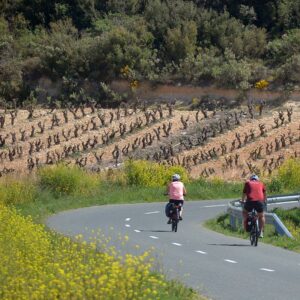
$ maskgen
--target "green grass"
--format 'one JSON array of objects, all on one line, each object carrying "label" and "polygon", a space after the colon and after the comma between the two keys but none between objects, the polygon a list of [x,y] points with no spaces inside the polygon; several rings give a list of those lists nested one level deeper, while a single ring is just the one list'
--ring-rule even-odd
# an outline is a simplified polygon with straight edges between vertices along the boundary
[{"label": "green grass", "polygon": [[[57,197],[55,193],[45,189],[40,189],[37,198],[34,202],[19,204],[16,206],[23,215],[31,215],[36,222],[42,222],[44,218],[52,214],[65,210],[73,209],[97,205],[113,204],[162,202],[167,201],[166,195],[164,197],[165,187],[159,187],[125,186],[104,182],[90,195],[73,195]],[[218,199],[235,198],[239,196],[241,187],[239,184],[234,184],[210,183],[203,181],[195,181],[186,185],[188,193],[186,200],[193,200]]]},{"label": "green grass", "polygon": [[[274,226],[270,225],[265,226],[264,234],[264,238],[259,241],[261,242],[269,244],[300,253],[300,247],[299,228],[295,230],[290,230],[290,226],[294,225],[287,221],[287,216],[291,214],[289,210],[285,211],[281,210],[281,215],[280,217],[285,224],[285,225],[289,224],[288,228],[296,239],[291,239],[287,237],[281,236],[275,232]],[[230,227],[229,214],[222,214],[216,218],[206,221],[205,226],[210,229],[219,232],[223,234],[241,238],[245,239],[249,239],[249,234],[243,230],[241,226],[237,226],[235,230]],[[299,207],[298,209],[297,209],[299,214]]]}]

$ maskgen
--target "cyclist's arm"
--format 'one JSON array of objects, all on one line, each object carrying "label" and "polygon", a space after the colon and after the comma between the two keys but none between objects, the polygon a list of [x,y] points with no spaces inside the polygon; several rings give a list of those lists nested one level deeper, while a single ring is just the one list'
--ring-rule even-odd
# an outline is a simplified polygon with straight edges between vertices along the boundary
[{"label": "cyclist's arm", "polygon": [[185,196],[187,193],[185,186],[183,186],[183,195]]}]

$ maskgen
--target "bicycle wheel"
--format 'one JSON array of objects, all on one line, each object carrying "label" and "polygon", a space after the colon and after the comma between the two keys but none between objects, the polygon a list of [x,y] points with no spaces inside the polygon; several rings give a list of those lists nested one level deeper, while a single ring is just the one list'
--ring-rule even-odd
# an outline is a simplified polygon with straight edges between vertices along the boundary
[{"label": "bicycle wheel", "polygon": [[252,247],[255,243],[255,227],[254,229],[255,225],[252,225],[250,233],[250,242]]},{"label": "bicycle wheel", "polygon": [[178,220],[174,219],[172,219],[172,230],[173,232],[177,232]]},{"label": "bicycle wheel", "polygon": [[257,246],[258,245],[259,233],[259,227],[258,220],[256,220],[255,225],[255,241],[254,245]]}]

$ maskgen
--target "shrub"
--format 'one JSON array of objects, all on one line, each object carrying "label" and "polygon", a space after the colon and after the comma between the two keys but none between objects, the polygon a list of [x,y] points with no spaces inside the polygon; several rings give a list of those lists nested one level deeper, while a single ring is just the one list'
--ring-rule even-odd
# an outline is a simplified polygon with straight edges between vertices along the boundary
[{"label": "shrub", "polygon": [[26,179],[22,178],[6,177],[0,181],[0,203],[7,205],[13,205],[32,202],[36,198],[37,194],[37,189],[35,183]]},{"label": "shrub", "polygon": [[65,195],[83,195],[88,194],[94,191],[99,184],[99,177],[96,175],[88,173],[78,167],[69,167],[61,164],[57,165],[40,169],[38,173],[41,186],[50,189],[56,196]]},{"label": "shrub", "polygon": [[282,166],[278,169],[278,173],[277,178],[282,184],[285,189],[289,190],[293,190],[293,191],[300,188],[300,160],[298,159],[290,159],[286,161],[285,161]]},{"label": "shrub", "polygon": [[125,165],[125,172],[127,179],[128,184],[133,185],[138,185],[148,187],[156,187],[166,185],[170,181],[171,177],[174,173],[178,173],[181,177],[184,182],[188,182],[188,178],[187,171],[183,167],[179,166],[174,166],[170,167],[156,163],[146,161],[136,160],[138,161],[128,160]]}]

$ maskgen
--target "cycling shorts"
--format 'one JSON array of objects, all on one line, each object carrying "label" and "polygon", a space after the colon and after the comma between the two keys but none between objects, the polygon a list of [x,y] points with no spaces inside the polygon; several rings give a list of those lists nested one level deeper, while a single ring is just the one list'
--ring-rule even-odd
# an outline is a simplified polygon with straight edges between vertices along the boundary
[{"label": "cycling shorts", "polygon": [[249,212],[251,212],[253,208],[259,213],[262,213],[264,210],[264,206],[265,208],[264,202],[260,201],[246,201],[244,207],[244,209],[248,211]]},{"label": "cycling shorts", "polygon": [[174,204],[178,206],[178,205],[183,206],[184,202],[184,200],[176,200],[170,199],[169,202]]}]

